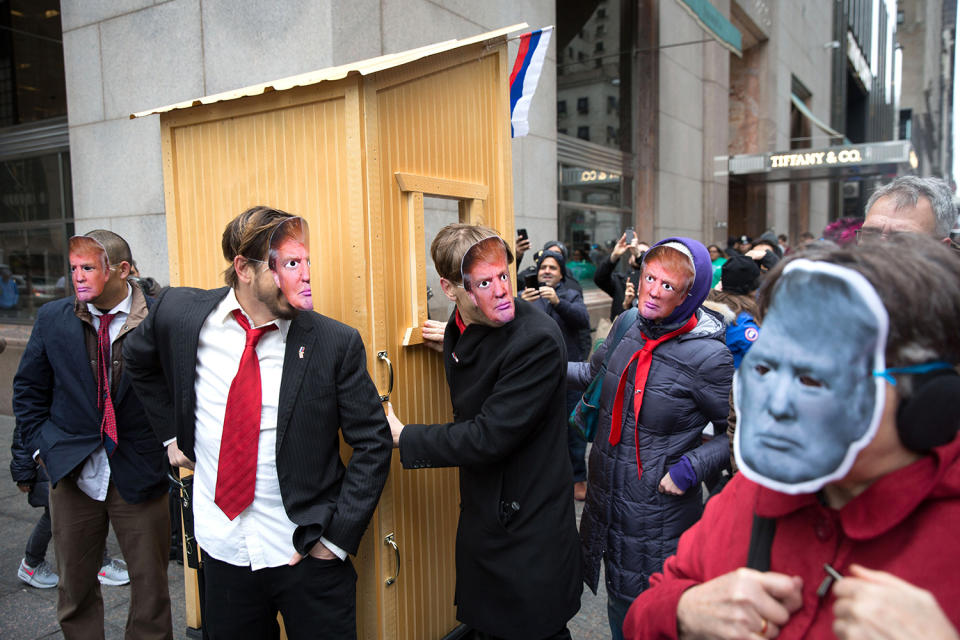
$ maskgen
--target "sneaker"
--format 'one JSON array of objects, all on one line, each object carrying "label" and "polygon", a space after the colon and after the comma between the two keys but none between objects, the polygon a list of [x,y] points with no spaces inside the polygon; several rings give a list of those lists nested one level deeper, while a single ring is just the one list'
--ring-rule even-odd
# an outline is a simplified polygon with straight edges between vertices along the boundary
[{"label": "sneaker", "polygon": [[56,587],[60,577],[55,573],[47,562],[43,561],[35,567],[30,567],[23,558],[20,564],[18,571],[18,578],[23,582],[34,587],[43,589]]},{"label": "sneaker", "polygon": [[130,580],[126,565],[124,561],[116,559],[112,559],[107,564],[103,565],[98,573],[99,582],[103,585],[112,586],[120,586],[128,584]]}]

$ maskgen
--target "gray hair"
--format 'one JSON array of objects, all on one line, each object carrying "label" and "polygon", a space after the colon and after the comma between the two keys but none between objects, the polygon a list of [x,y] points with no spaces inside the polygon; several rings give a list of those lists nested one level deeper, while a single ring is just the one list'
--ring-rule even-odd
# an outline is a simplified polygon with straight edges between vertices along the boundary
[{"label": "gray hair", "polygon": [[894,234],[884,243],[864,243],[843,248],[823,243],[790,255],[767,273],[758,295],[760,320],[779,293],[779,284],[784,268],[796,259],[803,258],[830,263],[851,269],[865,277],[878,294],[889,315],[889,330],[886,348],[886,365],[894,367],[923,363],[936,357],[956,365],[960,362],[960,261],[946,245],[925,234]]},{"label": "gray hair", "polygon": [[903,176],[897,178],[890,183],[879,188],[871,195],[866,205],[865,212],[869,211],[875,202],[881,198],[891,196],[895,198],[895,207],[898,211],[906,207],[913,207],[917,205],[920,197],[925,197],[930,201],[935,217],[935,232],[938,239],[949,237],[951,231],[957,221],[957,212],[953,202],[953,195],[947,182],[939,178],[932,177],[924,178],[913,176]]}]

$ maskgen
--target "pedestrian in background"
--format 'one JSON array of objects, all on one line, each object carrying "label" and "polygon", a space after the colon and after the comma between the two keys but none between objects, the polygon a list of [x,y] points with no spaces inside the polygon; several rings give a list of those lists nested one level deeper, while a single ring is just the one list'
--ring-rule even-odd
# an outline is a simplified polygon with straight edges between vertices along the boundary
[{"label": "pedestrian in background", "polygon": [[573,258],[566,264],[570,271],[578,281],[592,280],[595,274],[596,268],[593,262],[588,259],[586,252],[582,249],[575,249],[573,253]]},{"label": "pedestrian in background", "polygon": [[745,256],[733,256],[722,267],[721,288],[711,290],[704,305],[720,314],[723,319],[725,328],[725,342],[733,357],[734,368],[738,368],[743,357],[759,336],[758,313],[755,295],[760,283],[761,271],[755,260]]},{"label": "pedestrian in background", "polygon": [[[594,275],[594,282],[602,290],[611,296],[610,318],[611,322],[624,311],[629,305],[625,305],[625,296],[628,284],[632,284],[634,292],[638,286],[639,278],[639,270],[643,254],[649,247],[646,243],[637,241],[635,237],[632,242],[627,241],[625,233],[617,241],[612,249],[608,259],[601,262]],[[628,254],[629,267],[626,272],[616,269],[623,254]]]},{"label": "pedestrian in background", "polygon": [[[581,348],[579,337],[582,330],[589,329],[589,315],[581,293],[566,286],[565,262],[561,253],[550,251],[540,252],[537,275],[540,286],[536,289],[526,287],[520,297],[540,309],[555,322],[562,332],[566,346],[568,362],[580,362],[586,357]],[[568,423],[567,428],[569,454],[573,470],[574,498],[580,502],[586,497],[586,440],[580,429]],[[568,389],[566,393],[566,411],[568,416],[576,406],[581,394],[578,390]]]},{"label": "pedestrian in background", "polygon": [[49,507],[49,483],[45,472],[33,458],[32,454],[21,445],[19,434],[19,423],[15,427],[11,449],[12,458],[10,465],[11,474],[20,491],[26,493],[28,502],[33,507],[42,508],[43,512],[34,527],[28,539],[17,574],[21,581],[31,586],[43,589],[57,586],[59,578],[51,564],[46,561],[46,554],[52,535]]},{"label": "pedestrian in background", "polygon": [[720,282],[721,276],[721,268],[728,258],[722,250],[717,244],[711,244],[707,246],[711,261],[713,268],[713,277],[711,287],[715,287]]},{"label": "pedestrian in background", "polygon": [[882,239],[896,233],[912,233],[930,236],[952,248],[956,254],[960,254],[960,245],[951,239],[951,232],[958,224],[957,210],[953,202],[952,190],[945,180],[932,177],[902,176],[872,192],[865,208],[865,218],[861,227],[856,232],[858,242]]},{"label": "pedestrian in background", "polygon": [[173,637],[167,576],[169,532],[166,468],[162,446],[153,434],[119,353],[130,332],[143,321],[152,303],[135,284],[128,282],[132,257],[126,241],[111,231],[98,230],[71,238],[68,253],[75,297],[51,302],[41,307],[13,382],[13,406],[23,446],[42,463],[52,485],[49,500],[60,581],[58,593],[58,619],[65,639],[103,637],[104,612],[98,575],[111,522],[128,565],[132,587],[126,629],[130,638],[166,640]]}]

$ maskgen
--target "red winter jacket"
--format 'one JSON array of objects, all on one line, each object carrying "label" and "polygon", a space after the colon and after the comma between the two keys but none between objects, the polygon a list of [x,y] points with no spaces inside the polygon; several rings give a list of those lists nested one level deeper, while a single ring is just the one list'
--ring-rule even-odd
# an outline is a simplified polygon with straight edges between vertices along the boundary
[{"label": "red winter jacket", "polygon": [[753,514],[777,519],[770,570],[803,578],[803,605],[783,628],[777,640],[832,637],[834,596],[818,597],[815,592],[825,577],[823,566],[826,562],[846,576],[850,563],[885,571],[932,592],[954,626],[960,629],[960,554],[956,534],[960,527],[960,437],[915,463],[881,478],[839,511],[821,505],[814,494],[791,496],[766,489],[738,474],[715,499],[709,501],[703,518],[681,537],[677,553],[666,561],[663,573],[652,576],[651,587],[634,601],[624,623],[624,637],[651,640],[677,637],[676,607],[684,590],[746,565]]}]

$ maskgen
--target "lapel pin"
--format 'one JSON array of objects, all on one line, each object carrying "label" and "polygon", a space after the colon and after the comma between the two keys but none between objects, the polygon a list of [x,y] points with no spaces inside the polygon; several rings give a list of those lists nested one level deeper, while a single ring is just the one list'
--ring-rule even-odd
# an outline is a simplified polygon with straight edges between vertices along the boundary
[{"label": "lapel pin", "polygon": [[304,346],[300,346],[298,353],[299,358],[302,359],[304,358],[305,348]]}]

